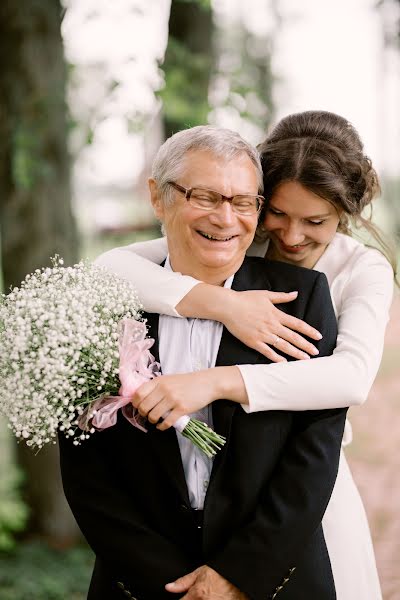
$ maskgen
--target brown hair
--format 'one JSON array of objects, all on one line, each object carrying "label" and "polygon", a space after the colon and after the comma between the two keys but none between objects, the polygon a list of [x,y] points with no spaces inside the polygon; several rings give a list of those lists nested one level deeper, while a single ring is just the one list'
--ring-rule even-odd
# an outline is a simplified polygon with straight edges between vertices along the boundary
[{"label": "brown hair", "polygon": [[281,120],[273,129],[264,142],[258,146],[261,157],[264,180],[264,194],[268,202],[278,185],[288,181],[296,181],[314,193],[335,205],[341,215],[338,231],[351,236],[350,224],[357,228],[363,227],[376,240],[379,248],[392,265],[394,273],[396,273],[396,258],[390,243],[385,240],[380,230],[371,220],[372,213],[367,219],[361,213],[380,192],[378,176],[369,158],[365,155],[361,139],[354,127],[344,117],[325,111],[307,111],[289,115]]}]

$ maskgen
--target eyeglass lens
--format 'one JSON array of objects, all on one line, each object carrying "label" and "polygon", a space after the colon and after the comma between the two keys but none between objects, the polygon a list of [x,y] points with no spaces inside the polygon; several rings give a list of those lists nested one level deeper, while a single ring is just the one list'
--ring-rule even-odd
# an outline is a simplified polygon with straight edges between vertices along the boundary
[{"label": "eyeglass lens", "polygon": [[[224,196],[213,191],[199,188],[192,188],[189,201],[194,205],[205,210],[211,210],[215,208],[225,199]],[[257,196],[245,195],[235,195],[230,201],[233,210],[240,214],[254,214],[259,210],[261,202]]]}]

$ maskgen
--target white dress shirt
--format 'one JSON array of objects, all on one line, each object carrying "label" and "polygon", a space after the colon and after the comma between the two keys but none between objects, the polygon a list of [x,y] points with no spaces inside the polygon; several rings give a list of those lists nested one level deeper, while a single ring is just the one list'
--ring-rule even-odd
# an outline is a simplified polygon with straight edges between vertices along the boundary
[{"label": "white dress shirt", "polygon": [[[215,321],[193,318],[187,319],[164,315],[160,315],[159,322],[159,356],[163,375],[193,372],[214,367],[221,339],[223,327],[221,323]],[[178,440],[191,506],[196,509],[203,509],[204,503],[212,468],[213,460],[209,458],[188,439],[177,432]],[[211,405],[208,406],[190,415],[192,417],[207,423],[211,427],[213,426]],[[225,282],[224,287],[231,287],[233,276]],[[168,256],[164,268],[172,271]]]}]

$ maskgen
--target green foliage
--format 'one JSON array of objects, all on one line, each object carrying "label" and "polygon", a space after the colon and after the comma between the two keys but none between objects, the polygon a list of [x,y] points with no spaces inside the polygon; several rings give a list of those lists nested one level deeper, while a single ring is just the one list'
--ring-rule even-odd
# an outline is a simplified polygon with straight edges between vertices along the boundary
[{"label": "green foliage", "polygon": [[[242,21],[215,24],[213,20],[211,4],[208,0],[173,0],[171,6],[168,46],[163,67],[166,85],[159,94],[163,103],[165,131],[166,136],[185,128],[209,122],[219,122],[224,113],[254,132],[255,137],[262,137],[272,120],[274,111],[272,91],[275,82],[271,66],[276,28],[271,28],[271,33],[256,34],[247,29]],[[270,11],[276,21],[274,3],[270,0]]]},{"label": "green foliage", "polygon": [[398,200],[400,196],[400,177],[396,176],[390,176],[386,175],[381,182],[384,202],[386,206],[387,210],[388,219],[390,222],[392,230],[396,235],[400,235],[400,205]]},{"label": "green foliage", "polygon": [[212,6],[211,4],[211,0],[179,0],[180,3],[185,4],[196,4],[202,9],[206,11],[210,11]]},{"label": "green foliage", "polygon": [[38,125],[21,125],[15,129],[13,138],[12,161],[12,173],[13,181],[17,189],[28,191],[32,189],[41,178],[48,176],[51,172],[50,164],[43,158],[43,153],[40,148],[41,138],[41,133]]},{"label": "green foliage", "polygon": [[[216,73],[216,81],[219,85],[215,107],[232,108],[242,119],[251,123],[264,132],[271,122],[274,110],[272,93],[274,81],[271,64],[273,45],[273,40],[268,36],[257,36],[246,30],[242,24],[238,24],[220,33],[219,40],[219,62],[224,66]],[[221,85],[223,81],[226,85]],[[225,90],[224,94],[220,90]]]},{"label": "green foliage", "polygon": [[39,542],[20,545],[14,553],[0,556],[0,590],[1,600],[85,600],[87,594],[93,562],[92,552],[86,547],[73,548],[67,551],[53,550]]},{"label": "green foliage", "polygon": [[26,524],[28,516],[28,510],[26,506],[22,501],[19,494],[19,489],[22,479],[22,474],[9,460],[7,454],[8,440],[1,422],[0,425],[0,551],[11,551],[15,546],[15,534],[23,530]]},{"label": "green foliage", "polygon": [[37,137],[34,131],[30,131],[20,126],[14,131],[12,165],[13,180],[17,189],[28,190],[32,188],[35,182],[40,167]]},{"label": "green foliage", "polygon": [[173,123],[182,123],[182,128],[206,123],[209,110],[207,95],[203,94],[204,84],[207,89],[211,65],[209,56],[205,54],[192,52],[180,41],[170,37],[168,50],[169,54],[168,65],[165,65],[167,85],[159,94],[163,102],[164,115],[167,120]]},{"label": "green foliage", "polygon": [[208,95],[209,83],[213,65],[213,55],[212,42],[213,22],[210,0],[172,0],[169,24],[169,32],[168,45],[164,62],[162,67],[165,75],[165,87],[159,94],[163,103],[165,133],[167,137],[173,133],[188,127],[206,123],[209,111]]}]

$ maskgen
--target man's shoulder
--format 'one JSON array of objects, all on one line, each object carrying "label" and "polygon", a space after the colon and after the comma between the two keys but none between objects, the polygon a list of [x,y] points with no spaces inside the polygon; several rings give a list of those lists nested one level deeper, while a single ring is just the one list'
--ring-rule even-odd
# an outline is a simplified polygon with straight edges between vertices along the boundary
[{"label": "man's shoulder", "polygon": [[301,289],[310,288],[314,286],[317,280],[326,280],[325,276],[320,272],[315,270],[302,267],[279,261],[266,260],[260,257],[246,257],[243,263],[242,268],[243,272],[248,278],[258,282],[262,288],[270,289],[274,291],[291,291],[297,289]]}]

